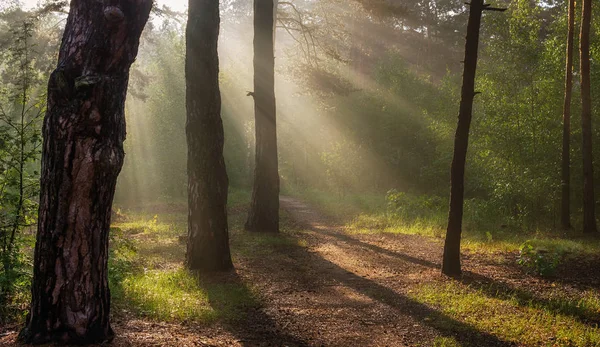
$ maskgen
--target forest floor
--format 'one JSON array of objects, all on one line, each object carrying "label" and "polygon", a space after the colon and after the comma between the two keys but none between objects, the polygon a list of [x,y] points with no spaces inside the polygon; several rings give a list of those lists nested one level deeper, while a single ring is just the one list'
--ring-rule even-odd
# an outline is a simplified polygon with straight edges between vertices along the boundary
[{"label": "forest floor", "polygon": [[[504,251],[466,252],[463,256],[464,275],[459,279],[450,279],[440,274],[440,262],[443,245],[441,239],[414,235],[379,233],[354,233],[297,199],[282,196],[282,235],[247,234],[240,229],[247,210],[242,207],[232,209],[231,242],[236,272],[195,279],[181,268],[185,247],[180,236],[185,230],[185,211],[179,207],[153,217],[141,228],[125,220],[116,223],[122,239],[113,242],[120,247],[113,257],[123,261],[112,264],[111,288],[113,295],[113,327],[117,335],[112,346],[477,346],[600,346],[600,258],[574,258],[559,267],[555,277],[543,278],[529,273],[516,264],[518,253]],[[0,328],[0,346],[14,346],[18,325]],[[158,226],[163,218],[168,226],[162,229]]]}]

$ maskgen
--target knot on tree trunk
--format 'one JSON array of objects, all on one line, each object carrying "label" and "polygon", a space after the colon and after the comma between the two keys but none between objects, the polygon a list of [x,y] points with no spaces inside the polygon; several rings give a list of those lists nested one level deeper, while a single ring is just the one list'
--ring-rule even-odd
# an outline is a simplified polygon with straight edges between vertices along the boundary
[{"label": "knot on tree trunk", "polygon": [[125,16],[123,12],[119,7],[115,6],[107,6],[104,10],[104,15],[106,19],[109,23],[118,23],[124,20]]}]

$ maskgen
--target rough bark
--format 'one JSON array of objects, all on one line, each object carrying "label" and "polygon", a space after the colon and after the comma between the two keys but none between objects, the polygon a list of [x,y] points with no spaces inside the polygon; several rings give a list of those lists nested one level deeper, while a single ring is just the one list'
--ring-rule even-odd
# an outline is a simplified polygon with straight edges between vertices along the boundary
[{"label": "rough bark", "polygon": [[256,144],[254,182],[250,212],[245,227],[248,231],[275,233],[279,231],[279,198],[280,182],[278,170],[278,158],[276,124],[276,104],[274,86],[274,36],[275,2],[271,0],[254,0],[254,90],[253,95],[255,103],[255,130]]},{"label": "rough bark", "polygon": [[462,222],[464,203],[464,183],[465,167],[473,105],[475,94],[475,82],[478,54],[481,18],[484,7],[483,0],[473,0],[470,4],[470,11],[467,29],[462,90],[457,130],[455,135],[453,160],[451,166],[451,192],[449,216],[443,256],[442,273],[451,276],[461,275],[460,250],[460,245],[462,229]]},{"label": "rough bark", "polygon": [[570,147],[571,115],[571,107],[573,80],[573,59],[574,41],[575,19],[575,0],[569,0],[568,19],[567,51],[566,56],[565,81],[565,91],[563,113],[563,137],[561,175],[561,227],[566,230],[571,229],[570,214]]},{"label": "rough bark", "polygon": [[31,309],[26,326],[19,336],[23,342],[36,344],[50,342],[81,344],[100,342],[113,339],[114,334],[109,321],[110,297],[107,274],[108,242],[112,202],[117,178],[123,163],[125,131],[124,107],[130,67],[136,57],[140,35],[149,15],[152,0],[77,1],[73,0],[71,5],[59,55],[58,66],[51,75],[48,87],[48,107],[44,122],[44,143],[42,161],[40,206],[33,274]]},{"label": "rough bark", "polygon": [[593,175],[592,139],[591,106],[591,88],[590,65],[590,32],[592,12],[592,0],[583,0],[582,7],[582,18],[580,38],[581,89],[582,111],[582,138],[583,176],[584,181],[583,202],[584,215],[583,222],[583,231],[586,233],[592,233],[597,232],[597,228],[595,214],[595,203]]},{"label": "rough bark", "polygon": [[220,23],[219,0],[190,0],[186,33],[186,84],[188,163],[188,234],[186,258],[186,265],[190,270],[211,271],[225,271],[233,268],[230,254],[226,205],[227,204],[228,180],[223,153],[224,139],[224,132],[221,115],[221,98],[219,86],[219,62],[217,49]]}]

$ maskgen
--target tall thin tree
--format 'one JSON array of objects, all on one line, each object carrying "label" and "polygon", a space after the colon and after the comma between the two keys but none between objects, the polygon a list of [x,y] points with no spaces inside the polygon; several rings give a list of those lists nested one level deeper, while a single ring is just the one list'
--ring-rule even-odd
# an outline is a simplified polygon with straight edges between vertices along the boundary
[{"label": "tall thin tree", "polygon": [[255,105],[255,134],[256,144],[254,182],[250,212],[245,227],[248,231],[275,233],[279,231],[279,200],[280,182],[278,170],[278,157],[276,123],[276,105],[274,85],[274,29],[276,5],[276,0],[254,0],[254,92],[250,94],[254,97]]},{"label": "tall thin tree", "polygon": [[481,0],[472,0],[469,5],[470,11],[467,28],[462,89],[457,129],[455,136],[453,160],[451,166],[451,193],[448,223],[443,256],[442,273],[451,276],[461,275],[460,250],[460,245],[462,230],[462,223],[464,204],[464,184],[465,168],[474,98],[476,94],[475,89],[475,81],[477,65],[481,20],[483,10],[504,11],[504,9],[491,8]]},{"label": "tall thin tree", "polygon": [[563,113],[563,139],[562,154],[561,177],[561,227],[566,230],[571,229],[570,214],[570,142],[571,120],[571,106],[573,82],[573,67],[575,18],[575,0],[569,0],[568,17],[567,49],[566,56],[565,81],[565,91]]},{"label": "tall thin tree", "polygon": [[48,87],[48,107],[44,122],[44,139],[42,161],[40,206],[34,266],[30,315],[20,337],[26,343],[58,342],[63,343],[95,343],[112,339],[114,334],[109,321],[110,297],[108,282],[108,242],[112,202],[118,175],[123,164],[125,131],[124,105],[126,96],[130,67],[136,57],[141,33],[147,21],[152,4],[152,0],[132,0],[88,1],[72,0],[56,68],[51,75]]},{"label": "tall thin tree", "polygon": [[584,211],[583,226],[584,233],[592,233],[597,232],[597,227],[595,213],[595,200],[593,176],[593,156],[592,152],[591,91],[590,60],[590,32],[592,16],[592,0],[583,0],[582,7],[582,18],[580,36],[581,98],[582,102],[582,148],[584,189],[583,194],[583,207]]},{"label": "tall thin tree", "polygon": [[188,233],[186,260],[187,267],[193,270],[212,271],[226,271],[233,267],[230,254],[226,205],[228,190],[228,180],[223,153],[224,141],[224,132],[221,114],[221,98],[219,84],[219,73],[218,42],[220,21],[219,0],[189,0],[188,19],[186,34],[186,83],[187,123],[186,127],[188,150]]}]

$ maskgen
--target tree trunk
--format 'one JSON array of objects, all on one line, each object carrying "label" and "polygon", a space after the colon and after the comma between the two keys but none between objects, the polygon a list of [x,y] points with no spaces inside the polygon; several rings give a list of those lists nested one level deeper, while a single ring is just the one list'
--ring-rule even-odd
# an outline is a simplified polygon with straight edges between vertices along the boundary
[{"label": "tree trunk", "polygon": [[229,247],[228,225],[226,208],[228,189],[228,180],[223,153],[224,139],[224,132],[221,114],[221,98],[219,86],[219,62],[217,49],[220,23],[219,0],[190,0],[189,4],[186,37],[187,44],[186,53],[186,80],[187,124],[186,128],[188,148],[188,232],[186,264],[190,270],[213,271],[225,271],[233,268]]},{"label": "tree trunk", "polygon": [[250,231],[275,233],[279,231],[279,197],[280,183],[278,169],[278,159],[276,125],[276,106],[274,86],[274,34],[275,4],[274,0],[254,0],[254,87],[256,144],[254,182],[250,213],[244,228]]},{"label": "tree trunk", "polygon": [[90,1],[72,1],[60,51],[57,69],[51,74],[48,87],[48,107],[44,122],[44,145],[42,161],[40,208],[35,253],[31,309],[26,326],[19,337],[26,343],[96,343],[112,339],[114,335],[109,322],[110,296],[107,277],[108,243],[111,209],[116,183],[124,158],[123,143],[125,136],[124,108],[130,67],[136,57],[140,36],[150,12],[152,0],[121,0],[108,2]]},{"label": "tree trunk", "polygon": [[584,216],[583,231],[586,233],[592,233],[597,232],[597,228],[595,216],[595,205],[593,175],[592,138],[591,109],[591,101],[590,60],[590,32],[592,12],[592,0],[583,0],[582,13],[582,18],[580,38],[581,88],[582,110],[582,139],[583,173],[584,183],[583,202]]},{"label": "tree trunk", "polygon": [[562,159],[562,165],[561,186],[562,190],[561,201],[561,227],[566,230],[571,229],[570,214],[570,138],[571,106],[573,78],[573,59],[574,37],[575,11],[575,0],[569,0],[568,21],[567,53],[565,75],[565,92],[563,114],[563,136]]},{"label": "tree trunk", "polygon": [[451,191],[449,217],[443,257],[442,273],[451,276],[461,275],[460,252],[460,245],[462,229],[462,222],[464,203],[464,179],[466,159],[473,104],[475,93],[475,80],[477,64],[481,18],[484,7],[483,0],[472,0],[470,4],[470,11],[467,29],[462,90],[457,130],[455,135],[453,159],[451,169]]}]

